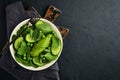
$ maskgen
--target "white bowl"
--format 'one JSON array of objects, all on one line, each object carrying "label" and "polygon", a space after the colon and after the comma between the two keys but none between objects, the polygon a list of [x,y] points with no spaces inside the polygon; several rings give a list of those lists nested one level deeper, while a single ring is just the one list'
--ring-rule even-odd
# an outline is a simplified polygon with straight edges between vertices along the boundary
[{"label": "white bowl", "polygon": [[[52,30],[56,32],[58,38],[60,39],[62,47],[61,46],[61,50],[57,58],[54,60],[41,67],[35,68],[31,66],[26,66],[21,63],[20,63],[16,60],[14,55],[15,53],[13,46],[13,44],[11,44],[9,48],[12,56],[15,61],[22,67],[29,70],[36,71],[42,70],[47,68],[53,65],[58,59],[59,58],[62,51],[63,46],[63,42],[62,37],[59,31],[55,25],[49,21],[45,19],[41,18],[40,20],[44,21],[45,23],[49,24],[52,29]],[[10,43],[12,40],[12,36],[17,33],[17,32],[20,28],[21,27],[27,23],[30,19],[27,19],[21,22],[15,27],[10,36]]]}]

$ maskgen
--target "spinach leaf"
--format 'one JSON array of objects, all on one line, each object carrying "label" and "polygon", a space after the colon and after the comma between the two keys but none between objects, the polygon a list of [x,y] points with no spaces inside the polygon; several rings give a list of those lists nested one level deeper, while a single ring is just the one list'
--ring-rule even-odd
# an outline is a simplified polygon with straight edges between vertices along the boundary
[{"label": "spinach leaf", "polygon": [[23,41],[21,44],[20,48],[18,50],[17,54],[21,55],[25,54],[30,51],[30,47],[25,44],[27,43]]},{"label": "spinach leaf", "polygon": [[40,36],[40,30],[38,29],[34,29],[33,34],[32,32],[32,37],[36,42],[38,38],[39,40]]},{"label": "spinach leaf", "polygon": [[46,34],[52,31],[53,30],[49,27],[51,26],[46,23],[40,20],[35,24],[35,26],[36,28],[41,30],[42,32]]}]

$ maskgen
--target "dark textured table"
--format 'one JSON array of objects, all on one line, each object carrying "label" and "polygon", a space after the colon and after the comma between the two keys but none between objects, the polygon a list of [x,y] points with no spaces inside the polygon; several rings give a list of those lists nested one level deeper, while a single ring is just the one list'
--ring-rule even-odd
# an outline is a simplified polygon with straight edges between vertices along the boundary
[{"label": "dark textured table", "polygon": [[[68,36],[64,41],[64,48],[61,56],[59,60],[58,59],[60,70],[60,74],[61,80],[120,80],[120,0],[22,0],[25,7],[26,8],[30,5],[34,6],[39,12],[42,16],[44,15],[45,11],[49,5],[53,5],[59,8],[63,13],[55,23],[55,24],[64,26],[65,27],[70,29],[70,32]],[[6,34],[6,29],[5,6],[19,0],[0,0],[0,49],[1,49],[7,39]],[[6,72],[4,70],[0,69],[0,80],[16,80],[16,79]]]}]

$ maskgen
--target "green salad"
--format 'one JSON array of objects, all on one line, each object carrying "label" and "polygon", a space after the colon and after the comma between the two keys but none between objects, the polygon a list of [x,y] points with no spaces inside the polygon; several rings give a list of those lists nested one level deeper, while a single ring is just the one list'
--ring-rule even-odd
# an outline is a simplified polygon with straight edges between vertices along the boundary
[{"label": "green salad", "polygon": [[[61,42],[59,38],[57,37],[55,32],[51,29],[50,25],[41,20],[38,20],[35,24],[31,25],[28,24],[29,22],[21,27],[17,32],[17,34],[12,36],[12,40],[13,39],[22,31],[23,31],[21,35],[17,38],[13,44],[13,45],[15,52],[15,59],[20,63],[21,63],[26,66],[31,66],[36,68],[37,67],[43,66],[48,63],[56,59],[58,56],[61,49]],[[25,31],[22,30],[26,29],[25,30]]]}]

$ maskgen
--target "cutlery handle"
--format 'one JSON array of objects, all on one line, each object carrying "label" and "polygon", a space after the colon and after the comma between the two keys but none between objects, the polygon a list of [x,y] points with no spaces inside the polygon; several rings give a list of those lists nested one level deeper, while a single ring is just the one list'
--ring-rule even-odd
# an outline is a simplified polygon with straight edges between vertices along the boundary
[{"label": "cutlery handle", "polygon": [[10,43],[8,42],[10,41],[7,41],[2,49],[0,53],[0,57],[1,57],[8,47]]},{"label": "cutlery handle", "polygon": [[2,52],[6,49],[9,44],[9,41],[7,41],[4,46],[2,50]]}]

